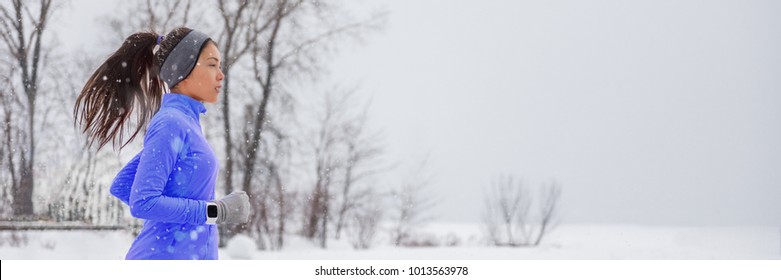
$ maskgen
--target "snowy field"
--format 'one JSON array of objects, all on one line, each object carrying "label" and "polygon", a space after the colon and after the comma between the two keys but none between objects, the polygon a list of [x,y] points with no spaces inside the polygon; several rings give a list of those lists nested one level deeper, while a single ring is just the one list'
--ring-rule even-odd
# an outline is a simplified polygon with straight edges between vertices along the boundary
[{"label": "snowy field", "polygon": [[[596,225],[570,225],[558,227],[538,248],[502,248],[485,246],[479,224],[438,224],[427,227],[427,231],[433,234],[441,240],[449,239],[458,242],[456,246],[448,246],[417,248],[402,248],[386,245],[388,240],[378,240],[378,245],[368,250],[354,250],[346,240],[329,240],[329,249],[325,250],[298,236],[288,236],[284,250],[272,252],[252,250],[254,242],[243,236],[233,239],[226,248],[220,250],[220,259],[279,259],[283,260],[352,259],[558,259],[769,259],[781,260],[781,230],[777,227],[675,227]],[[133,238],[131,234],[123,231],[32,231],[12,233],[4,231],[0,233],[0,259],[122,259]]]}]

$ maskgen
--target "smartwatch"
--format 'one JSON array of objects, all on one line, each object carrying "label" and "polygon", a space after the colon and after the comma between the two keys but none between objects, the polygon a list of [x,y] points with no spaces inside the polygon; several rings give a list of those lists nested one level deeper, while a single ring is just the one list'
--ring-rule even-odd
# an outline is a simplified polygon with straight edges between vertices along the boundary
[{"label": "smartwatch", "polygon": [[218,208],[216,203],[212,202],[207,202],[206,216],[207,216],[206,220],[206,224],[216,224],[217,222],[218,212]]}]

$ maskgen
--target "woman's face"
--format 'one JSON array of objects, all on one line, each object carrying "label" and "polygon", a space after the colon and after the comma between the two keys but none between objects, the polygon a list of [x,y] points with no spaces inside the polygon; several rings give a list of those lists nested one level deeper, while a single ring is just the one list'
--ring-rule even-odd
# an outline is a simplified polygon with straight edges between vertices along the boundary
[{"label": "woman's face", "polygon": [[173,91],[179,93],[186,95],[202,102],[217,103],[219,91],[222,87],[221,83],[224,78],[224,74],[221,70],[221,55],[215,44],[210,41],[206,45],[202,51],[195,66],[189,76],[177,84]]}]

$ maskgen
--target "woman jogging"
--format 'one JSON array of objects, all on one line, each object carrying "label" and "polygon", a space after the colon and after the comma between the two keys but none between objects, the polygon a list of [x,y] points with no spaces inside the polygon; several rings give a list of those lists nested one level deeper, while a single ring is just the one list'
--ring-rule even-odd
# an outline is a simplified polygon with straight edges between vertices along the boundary
[{"label": "woman jogging", "polygon": [[[90,146],[97,140],[99,149],[110,142],[121,147],[132,141],[142,129],[146,128],[143,148],[116,176],[111,186],[111,193],[129,206],[133,216],[144,220],[144,226],[126,254],[126,259],[218,259],[218,236],[216,224],[247,223],[250,207],[246,192],[235,192],[215,201],[215,186],[219,169],[217,158],[204,137],[200,123],[200,114],[207,112],[202,102],[216,103],[224,76],[221,70],[221,56],[215,43],[203,33],[182,26],[164,36],[149,32],[140,32],[129,36],[118,50],[99,66],[86,83],[77,100],[74,109],[74,118],[89,139]],[[136,116],[131,136],[124,144],[121,136],[133,111]]]}]

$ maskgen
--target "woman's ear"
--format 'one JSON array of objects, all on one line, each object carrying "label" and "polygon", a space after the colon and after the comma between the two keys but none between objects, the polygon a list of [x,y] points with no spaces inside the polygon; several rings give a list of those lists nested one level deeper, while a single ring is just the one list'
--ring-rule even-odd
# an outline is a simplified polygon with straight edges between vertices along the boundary
[{"label": "woman's ear", "polygon": [[180,90],[184,87],[186,87],[187,82],[188,82],[186,77],[185,79],[181,80],[175,87],[170,90],[177,93],[181,93],[182,91]]}]

